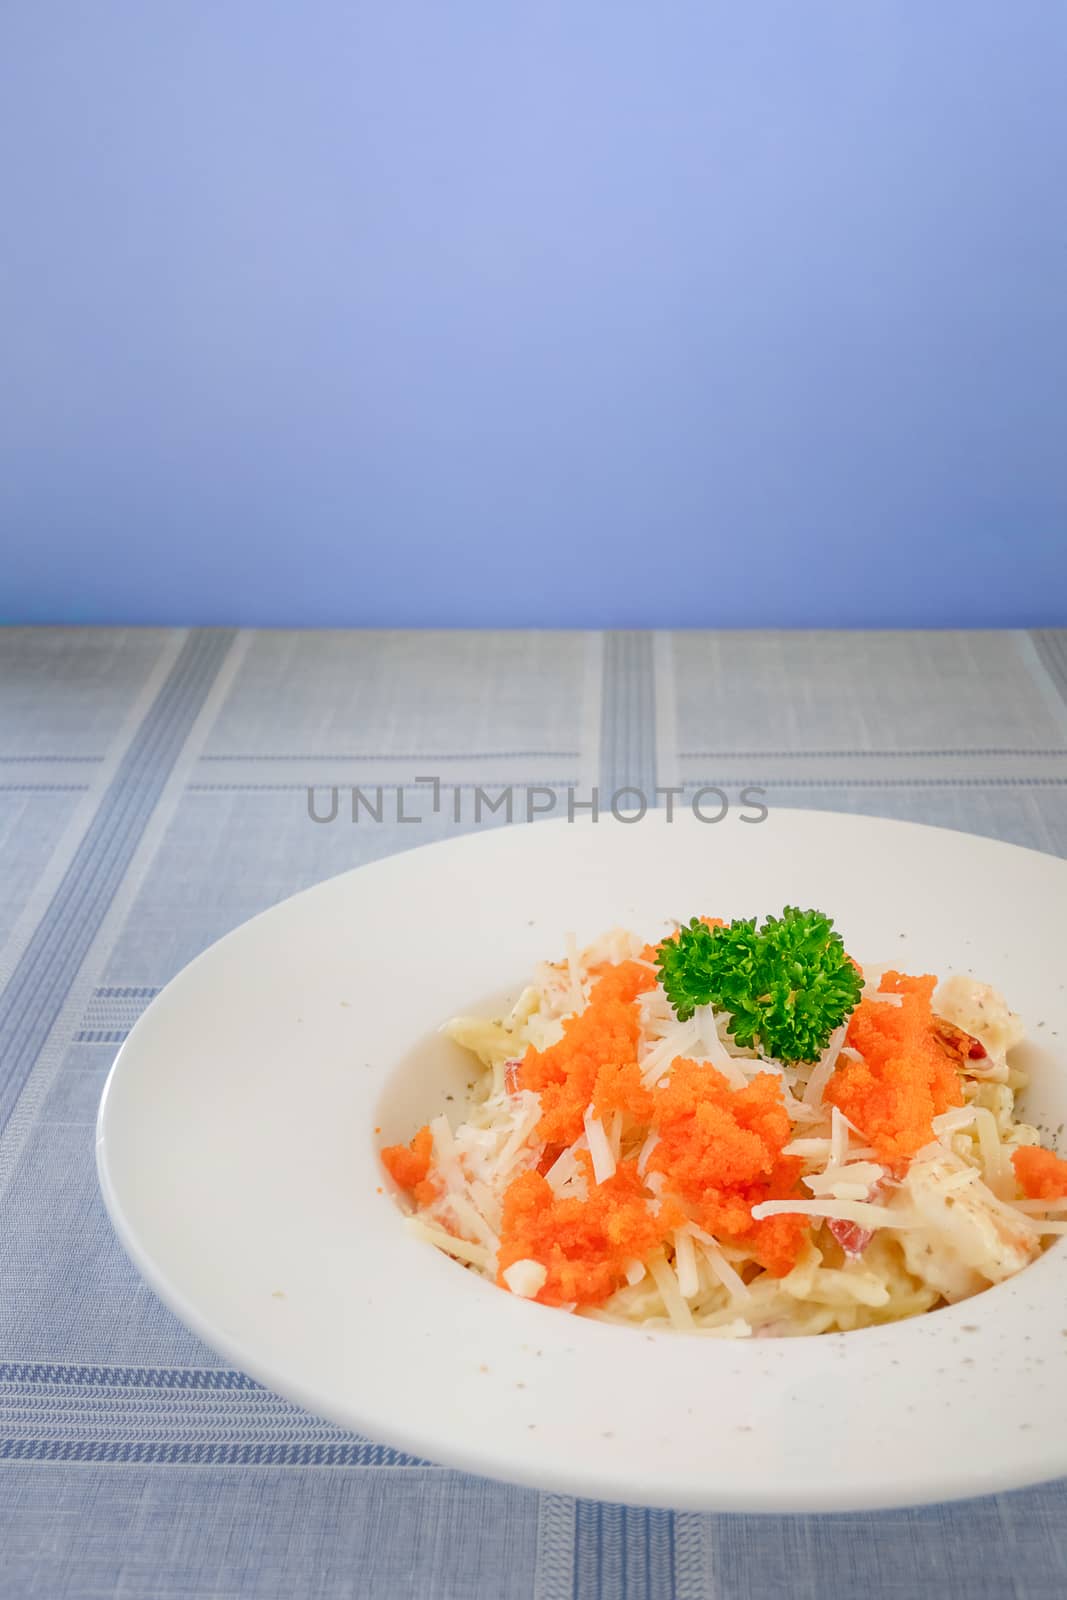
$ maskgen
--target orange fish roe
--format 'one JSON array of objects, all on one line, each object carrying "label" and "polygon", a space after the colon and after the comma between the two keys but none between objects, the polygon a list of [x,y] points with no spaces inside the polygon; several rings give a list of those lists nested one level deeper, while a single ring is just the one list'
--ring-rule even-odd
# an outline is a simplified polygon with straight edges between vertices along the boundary
[{"label": "orange fish roe", "polygon": [[1038,1146],[1021,1146],[1013,1152],[1012,1161],[1016,1177],[1026,1196],[1031,1199],[1054,1200],[1067,1197],[1067,1161],[1058,1157],[1052,1152]]},{"label": "orange fish roe", "polygon": [[541,1303],[592,1305],[603,1301],[624,1282],[628,1263],[646,1256],[686,1219],[678,1207],[669,1201],[658,1208],[650,1202],[632,1160],[620,1163],[612,1177],[595,1186],[590,1155],[580,1151],[577,1158],[583,1167],[588,1186],[587,1198],[557,1197],[543,1176],[529,1170],[513,1180],[504,1195],[497,1282],[504,1286],[503,1272],[517,1260],[532,1259],[545,1266],[548,1278],[536,1297]]},{"label": "orange fish roe", "polygon": [[635,961],[628,960],[606,967],[591,991],[589,1005],[593,1007],[612,1000],[631,1004],[638,996],[654,987],[656,982],[655,976]]},{"label": "orange fish roe", "polygon": [[[803,1215],[779,1214],[753,1223],[743,1240],[766,1270],[774,1277],[785,1277],[797,1263],[811,1230],[811,1219]],[[796,1176],[795,1172],[787,1179],[772,1181],[765,1199],[784,1199],[796,1197]]]},{"label": "orange fish roe", "polygon": [[711,1233],[745,1241],[768,1270],[780,1277],[792,1268],[811,1226],[804,1216],[781,1216],[754,1222],[750,1208],[764,1200],[786,1198],[794,1191],[803,1162],[780,1153],[793,1134],[776,1075],[760,1072],[744,1088],[735,1090],[717,1069],[689,1060],[675,1060],[667,1084],[656,1090],[652,1122],[660,1136],[647,1165],[650,1171],[661,1172],[698,1223]]},{"label": "orange fish roe", "polygon": [[428,1179],[432,1149],[432,1134],[429,1125],[425,1125],[415,1134],[408,1147],[402,1144],[383,1148],[381,1152],[382,1162],[399,1187],[415,1190]]},{"label": "orange fish roe", "polygon": [[912,977],[888,970],[881,979],[878,992],[903,996],[901,1005],[862,998],[851,1019],[846,1043],[862,1055],[863,1061],[840,1064],[823,1094],[826,1101],[842,1111],[875,1148],[883,1161],[897,1169],[933,1138],[932,1119],[950,1107],[964,1103],[960,1079],[950,1053],[939,1039],[930,1000],[938,979],[932,976]]},{"label": "orange fish roe", "polygon": [[652,1092],[643,1085],[640,1068],[635,1060],[618,1064],[606,1064],[598,1070],[591,1101],[595,1115],[603,1120],[619,1109],[633,1122],[646,1125],[650,1122],[654,1102]]},{"label": "orange fish roe", "polygon": [[639,1020],[635,1000],[637,995],[655,986],[654,974],[634,961],[626,961],[606,968],[592,988],[587,1009],[565,1021],[563,1038],[543,1052],[529,1048],[515,1076],[519,1087],[540,1093],[542,1112],[537,1131],[542,1141],[570,1145],[583,1132],[583,1115],[591,1100],[601,1068],[624,1066],[636,1061]]}]

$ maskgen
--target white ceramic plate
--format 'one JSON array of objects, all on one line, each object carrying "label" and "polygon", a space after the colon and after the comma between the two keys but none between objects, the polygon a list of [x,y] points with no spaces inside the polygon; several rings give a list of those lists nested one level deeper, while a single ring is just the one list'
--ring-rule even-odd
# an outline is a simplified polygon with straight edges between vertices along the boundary
[{"label": "white ceramic plate", "polygon": [[517,826],[415,850],[328,881],[242,926],[185,969],[150,1006],[119,1053],[99,1110],[98,1169],[108,1208],[128,1252],[163,1301],[227,1359],[316,1413],[422,1457],[546,1489],[633,1503],[741,1511],[838,1510],[957,1498],[1067,1474],[1067,1240],[1014,1279],[967,1302],[893,1327],[803,1339],[724,1342],[602,1325],[510,1297],[407,1234],[383,1180],[374,1129],[404,1139],[470,1077],[465,1056],[433,1035],[443,1018],[518,989],[536,960],[559,955],[567,929],[585,940],[617,922],[657,936],[670,916],[761,914],[795,902],[832,913],[855,955],[918,972],[973,971],[1001,987],[1028,1024],[1033,1082],[1024,1111],[1051,1132],[1067,1119],[1067,1015],[1063,955],[1067,862],[949,831],[844,815],[777,811],[762,825],[685,821]]}]

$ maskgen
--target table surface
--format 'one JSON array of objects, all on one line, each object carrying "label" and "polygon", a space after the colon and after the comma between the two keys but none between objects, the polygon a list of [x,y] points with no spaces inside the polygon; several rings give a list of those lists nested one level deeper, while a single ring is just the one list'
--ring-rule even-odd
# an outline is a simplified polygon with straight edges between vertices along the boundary
[{"label": "table surface", "polygon": [[[1067,1494],[1063,1483],[964,1504],[869,1516],[741,1518],[633,1510],[509,1488],[410,1459],[309,1416],[224,1366],[160,1305],[123,1257],[97,1195],[92,1152],[95,1108],[113,1054],[142,1008],[190,958],[241,921],[307,885],[352,866],[469,826],[474,785],[540,786],[539,806],[591,790],[764,786],[768,805],[827,808],[930,821],[1067,855],[1067,633],[361,633],[0,629],[0,1593],[12,1600],[106,1597],[340,1597],[536,1600],[908,1600],[935,1587],[942,1600],[1060,1600],[1067,1591]],[[425,821],[319,825],[308,819],[308,785],[401,786]],[[452,804],[422,808],[433,776]]]}]

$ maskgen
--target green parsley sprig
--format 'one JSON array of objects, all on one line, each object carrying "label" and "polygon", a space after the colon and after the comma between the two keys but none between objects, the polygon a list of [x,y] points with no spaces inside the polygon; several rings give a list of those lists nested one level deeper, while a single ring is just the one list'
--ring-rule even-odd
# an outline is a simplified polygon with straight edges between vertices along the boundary
[{"label": "green parsley sprig", "polygon": [[759,929],[754,919],[739,919],[724,927],[711,927],[695,919],[657,947],[657,975],[680,1021],[691,1019],[697,1006],[709,1005],[729,1015],[732,1036],[742,1048],[755,1048],[783,1062],[816,1062],[833,1034],[857,1004],[864,984],[830,918],[819,911],[786,906],[781,917],[768,916]]}]

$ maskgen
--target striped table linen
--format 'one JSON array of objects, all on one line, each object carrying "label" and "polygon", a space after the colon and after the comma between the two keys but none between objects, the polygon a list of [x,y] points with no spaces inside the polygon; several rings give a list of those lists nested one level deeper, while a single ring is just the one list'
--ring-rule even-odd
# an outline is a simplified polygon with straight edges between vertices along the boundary
[{"label": "striped table linen", "polygon": [[[475,793],[513,788],[516,813],[566,814],[567,798],[673,791],[675,805],[708,788],[762,788],[767,806],[812,806],[943,824],[1067,855],[1067,633],[376,633],[0,629],[0,1595],[6,1600],[101,1600],[105,1597],[426,1600],[902,1600],[935,1591],[944,1600],[1061,1600],[1067,1593],[1067,1493],[1063,1484],[958,1505],[868,1516],[752,1518],[627,1509],[497,1485],[411,1458],[313,1417],[222,1364],[160,1305],[124,1258],[97,1195],[92,1152],[95,1108],[114,1051],[147,1003],[190,958],[245,919],[322,877],[474,826]],[[355,787],[383,814],[350,819]],[[502,811],[476,826],[504,826]]]}]

